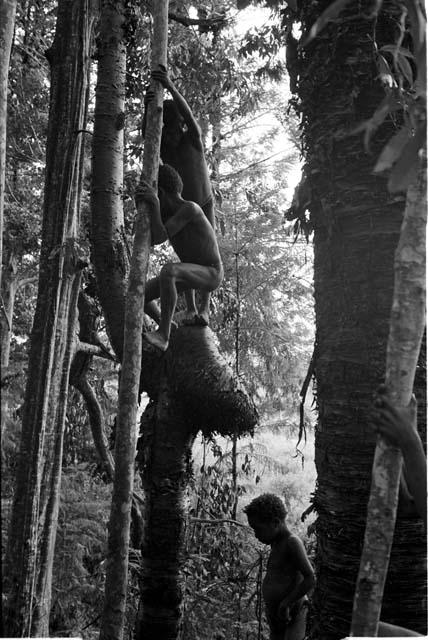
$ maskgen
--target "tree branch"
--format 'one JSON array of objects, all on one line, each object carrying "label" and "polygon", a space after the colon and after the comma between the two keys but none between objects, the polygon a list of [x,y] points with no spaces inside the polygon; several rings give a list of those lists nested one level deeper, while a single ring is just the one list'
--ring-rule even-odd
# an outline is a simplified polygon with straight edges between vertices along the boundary
[{"label": "tree branch", "polygon": [[225,14],[217,15],[212,16],[214,17],[206,18],[194,19],[186,16],[177,14],[173,12],[168,12],[168,19],[173,20],[185,26],[196,26],[200,27],[205,30],[216,30],[221,27],[227,25],[227,20]]}]

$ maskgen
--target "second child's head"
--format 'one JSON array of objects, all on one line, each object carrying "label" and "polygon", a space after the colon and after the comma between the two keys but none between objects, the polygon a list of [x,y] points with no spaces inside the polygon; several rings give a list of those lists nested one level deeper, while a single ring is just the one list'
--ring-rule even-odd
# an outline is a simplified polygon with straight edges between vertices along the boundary
[{"label": "second child's head", "polygon": [[285,524],[285,518],[287,514],[285,507],[281,499],[276,495],[269,493],[265,493],[251,501],[244,509],[247,516],[250,527],[252,528],[257,539],[264,544],[270,544],[284,528]]}]

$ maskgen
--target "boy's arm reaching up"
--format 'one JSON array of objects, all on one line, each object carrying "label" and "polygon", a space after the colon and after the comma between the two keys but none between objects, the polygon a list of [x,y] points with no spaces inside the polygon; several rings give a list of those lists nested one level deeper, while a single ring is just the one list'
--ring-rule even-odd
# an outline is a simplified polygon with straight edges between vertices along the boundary
[{"label": "boy's arm reaching up", "polygon": [[166,69],[161,65],[159,65],[160,68],[152,71],[152,77],[161,83],[163,87],[167,89],[171,95],[181,115],[182,116],[190,134],[195,142],[199,142],[202,147],[201,131],[190,107],[184,98],[179,92],[168,75]]},{"label": "boy's arm reaching up", "polygon": [[296,569],[303,575],[303,581],[295,584],[294,588],[290,592],[279,605],[278,615],[286,619],[288,616],[288,610],[291,605],[309,592],[314,587],[315,583],[314,572],[311,564],[307,556],[305,548],[302,541],[296,536],[292,536],[289,540],[289,552],[293,557],[294,562]]}]

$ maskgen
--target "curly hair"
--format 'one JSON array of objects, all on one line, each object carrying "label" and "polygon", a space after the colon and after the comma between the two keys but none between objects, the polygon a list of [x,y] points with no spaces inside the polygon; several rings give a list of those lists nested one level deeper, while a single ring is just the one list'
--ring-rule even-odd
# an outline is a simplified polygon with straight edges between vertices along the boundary
[{"label": "curly hair", "polygon": [[287,514],[285,507],[281,499],[273,493],[265,493],[252,500],[243,510],[247,515],[248,518],[253,518],[262,522],[270,522],[276,519],[283,520]]},{"label": "curly hair", "polygon": [[159,167],[158,180],[158,188],[162,188],[166,192],[172,194],[176,193],[181,194],[183,187],[183,183],[177,171],[169,165],[165,164]]}]

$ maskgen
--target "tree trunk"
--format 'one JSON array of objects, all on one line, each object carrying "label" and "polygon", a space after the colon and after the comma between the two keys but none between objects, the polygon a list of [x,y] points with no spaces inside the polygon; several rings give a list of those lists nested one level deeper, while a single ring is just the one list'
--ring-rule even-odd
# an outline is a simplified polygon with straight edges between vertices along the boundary
[{"label": "tree trunk", "polygon": [[105,317],[108,332],[113,349],[120,360],[122,359],[123,343],[123,327],[125,308],[125,293],[129,267],[124,238],[124,224],[122,195],[123,181],[125,73],[126,69],[126,45],[124,29],[125,19],[125,1],[102,0],[98,53],[98,65],[92,150],[92,189],[91,193],[92,241],[92,261],[94,265],[98,284],[98,294]]},{"label": "tree trunk", "polygon": [[[403,199],[388,193],[385,180],[374,176],[371,172],[377,156],[392,133],[389,125],[383,126],[371,140],[370,156],[365,152],[361,137],[340,136],[372,116],[384,96],[378,81],[373,40],[368,34],[376,28],[377,47],[394,42],[396,21],[401,11],[400,3],[385,0],[375,26],[371,2],[363,2],[361,6],[349,3],[340,18],[330,25],[300,53],[298,90],[303,121],[303,143],[306,160],[305,170],[312,197],[309,207],[314,228],[314,273],[316,324],[316,359],[315,366],[319,419],[316,429],[315,457],[318,476],[314,502],[317,512],[317,585],[314,593],[315,625],[311,633],[319,640],[342,638],[349,633],[353,597],[363,537],[374,443],[374,437],[367,423],[373,393],[385,375],[386,348],[393,288],[393,262],[404,206]],[[324,1],[319,3],[300,3],[303,32],[307,31],[330,3]],[[401,595],[399,624],[410,628],[414,621],[405,616],[413,607],[404,604],[412,598],[411,590]],[[419,589],[421,574],[412,566],[408,568],[415,580],[415,590]],[[417,554],[422,558],[424,552],[420,537]]]},{"label": "tree trunk", "polygon": [[5,614],[7,634],[11,636],[48,636],[52,565],[58,510],[64,424],[70,366],[77,325],[77,301],[82,263],[76,252],[76,237],[79,221],[77,208],[81,143],[87,105],[85,98],[89,72],[89,47],[92,27],[88,2],[81,0],[59,2],[56,33],[52,48],[48,53],[51,66],[51,85],[50,108],[47,142],[46,173],[38,297],[32,332],[16,487],[9,535],[5,575],[8,596]]},{"label": "tree trunk", "polygon": [[[142,358],[142,337],[144,321],[144,294],[151,244],[149,211],[145,202],[137,206],[134,242],[125,309],[123,355],[119,391],[119,401],[115,448],[115,470],[111,510],[109,523],[108,560],[106,572],[105,597],[100,636],[101,640],[122,639],[124,630],[127,588],[129,544],[136,444],[136,426]],[[162,108],[152,103],[148,109],[147,128],[143,161],[143,170],[145,177],[154,186],[157,181],[162,123]],[[168,0],[156,3],[153,13],[153,38],[152,63],[154,67],[167,65]],[[158,82],[157,100],[161,103],[163,92],[162,88]]]},{"label": "tree trunk", "polygon": [[7,99],[7,90],[9,66],[16,12],[16,0],[2,0],[0,7],[0,283],[2,279],[3,249],[2,250],[3,226],[4,198],[5,176],[6,152]]},{"label": "tree trunk", "polygon": [[[401,406],[408,406],[411,400],[416,370],[425,324],[425,290],[426,176],[425,163],[420,169],[416,183],[410,186],[407,195],[407,203],[398,246],[395,255],[395,273],[394,294],[387,351],[386,380],[389,392],[395,403]],[[376,636],[381,613],[383,593],[392,545],[397,509],[402,456],[400,451],[379,436],[376,447],[373,465],[371,491],[369,500],[364,544],[354,602],[352,626],[352,636]]]},{"label": "tree trunk", "polygon": [[136,632],[136,640],[176,640],[179,636],[184,588],[182,571],[183,563],[185,524],[185,494],[188,481],[192,446],[197,430],[191,426],[178,402],[170,396],[168,382],[164,376],[161,381],[161,386],[156,404],[152,403],[147,407],[142,419],[142,444],[139,455],[146,500],[144,536],[142,550],[141,600]]}]

